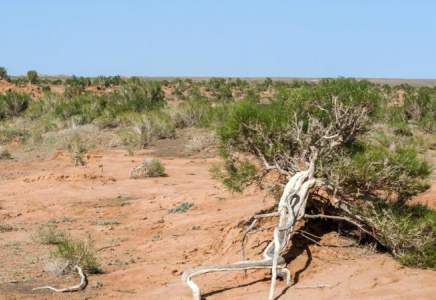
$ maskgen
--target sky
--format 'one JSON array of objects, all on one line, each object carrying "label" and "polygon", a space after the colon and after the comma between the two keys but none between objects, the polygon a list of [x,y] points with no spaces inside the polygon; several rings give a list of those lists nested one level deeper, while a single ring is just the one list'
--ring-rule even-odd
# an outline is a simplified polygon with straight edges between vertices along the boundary
[{"label": "sky", "polygon": [[59,74],[83,76],[114,75],[149,76],[283,77],[335,77],[406,78],[436,78],[436,0],[217,0],[0,0],[0,66],[6,67],[10,75],[21,75],[34,68],[41,74]]}]

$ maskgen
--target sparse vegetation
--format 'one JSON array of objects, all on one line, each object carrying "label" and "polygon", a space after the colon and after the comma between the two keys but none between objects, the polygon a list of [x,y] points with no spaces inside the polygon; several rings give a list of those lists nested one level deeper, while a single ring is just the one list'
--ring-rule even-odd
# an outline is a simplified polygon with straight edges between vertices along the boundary
[{"label": "sparse vegetation", "polygon": [[148,158],[143,161],[141,165],[135,168],[130,172],[129,177],[134,179],[150,177],[157,177],[164,176],[165,174],[165,168],[164,166],[158,159],[154,158]]},{"label": "sparse vegetation", "polygon": [[84,240],[78,240],[66,239],[58,244],[57,249],[51,253],[51,257],[55,260],[52,261],[56,267],[55,269],[59,269],[60,266],[62,266],[62,273],[66,273],[71,271],[75,265],[79,265],[83,270],[89,274],[96,274],[101,273],[100,264],[96,257],[92,248],[92,242],[91,238]]},{"label": "sparse vegetation", "polygon": [[81,166],[85,165],[85,161],[83,157],[83,156],[88,150],[88,149],[81,139],[80,135],[76,133],[68,140],[68,149],[71,155],[71,158],[75,165],[76,166],[82,165]]},{"label": "sparse vegetation", "polygon": [[[128,155],[139,157],[145,153],[142,149],[171,142],[158,140],[179,138],[188,141],[177,146],[189,153],[216,151],[222,158],[221,162],[213,165],[210,170],[213,176],[234,192],[241,192],[250,185],[268,189],[275,198],[294,175],[312,170],[298,186],[302,196],[307,196],[307,205],[313,214],[328,214],[354,221],[362,231],[363,239],[378,243],[378,248],[387,251],[406,266],[436,269],[436,234],[433,229],[436,225],[434,210],[423,206],[410,205],[409,200],[429,187],[429,178],[434,172],[432,163],[436,141],[436,88],[405,86],[382,86],[365,81],[341,78],[320,80],[318,84],[302,81],[284,82],[268,79],[262,82],[214,78],[206,81],[183,79],[160,81],[101,76],[94,79],[74,76],[57,82],[39,78],[36,72],[27,79],[40,87],[28,86],[22,88],[37,90],[32,96],[9,90],[0,95],[0,144],[0,159],[8,159],[12,157],[6,149],[13,149],[21,143],[29,152],[40,148],[68,150],[75,165],[84,165],[86,153],[93,147],[125,149]],[[65,263],[71,267],[84,252],[90,251],[84,242],[74,241],[52,226],[41,228],[34,238],[40,244],[58,244],[57,256],[53,253],[54,269],[64,270]],[[131,171],[130,178],[165,176],[165,166],[157,158],[148,158]],[[119,202],[135,199],[132,195],[116,195],[99,200],[113,202],[100,204],[99,208],[131,204]],[[186,202],[167,210],[168,214],[185,212],[193,207],[193,203]],[[105,226],[118,225],[117,219],[89,219],[90,224]],[[0,68],[0,78],[19,84],[26,83],[26,78],[9,78],[5,69]],[[87,263],[93,271],[99,268],[94,255]],[[15,230],[13,226],[0,224],[0,232]],[[300,210],[296,222],[305,222],[305,211]],[[65,217],[49,224],[74,221]],[[122,260],[111,263],[125,265],[134,262]],[[202,227],[190,225],[187,229],[193,231]],[[150,240],[157,241],[162,238],[156,234]],[[220,202],[226,198],[210,196]],[[302,188],[305,183],[308,188],[305,194]],[[105,175],[111,171],[105,166]],[[293,194],[290,201],[297,201]],[[273,257],[271,250],[267,257]]]},{"label": "sparse vegetation", "polygon": [[96,225],[103,225],[101,226],[110,225],[118,225],[120,224],[119,221],[115,220],[110,220],[94,219],[90,219],[89,222]]},{"label": "sparse vegetation", "polygon": [[12,159],[12,157],[9,151],[0,146],[0,160],[3,159]]},{"label": "sparse vegetation", "polygon": [[48,228],[46,228],[42,226],[40,226],[36,234],[31,236],[31,240],[37,243],[46,245],[50,245],[59,244],[69,239],[69,237],[67,233],[63,231],[59,231],[53,226],[48,226]]},{"label": "sparse vegetation", "polygon": [[185,212],[191,208],[194,204],[189,202],[185,202],[174,208],[169,209],[168,212],[168,213],[172,213]]},{"label": "sparse vegetation", "polygon": [[206,150],[212,147],[218,143],[218,139],[213,131],[206,131],[202,130],[200,131],[196,131],[191,137],[186,145],[186,150],[188,153],[192,153],[199,152]]},{"label": "sparse vegetation", "polygon": [[0,232],[4,232],[16,230],[16,227],[13,226],[8,224],[0,223]]}]

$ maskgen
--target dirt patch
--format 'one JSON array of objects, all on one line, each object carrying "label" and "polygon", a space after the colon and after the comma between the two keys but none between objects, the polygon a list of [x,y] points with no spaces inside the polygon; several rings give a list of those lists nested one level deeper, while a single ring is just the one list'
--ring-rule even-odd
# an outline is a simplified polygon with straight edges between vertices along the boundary
[{"label": "dirt patch", "polygon": [[[143,161],[141,156],[127,156],[125,151],[92,151],[85,167],[73,167],[67,155],[56,155],[46,160],[25,160],[7,161],[7,167],[0,170],[0,174],[13,173],[10,177],[0,176],[0,216],[5,216],[0,222],[12,226],[13,230],[0,233],[0,283],[0,299],[164,299],[191,300],[190,291],[181,285],[181,273],[185,270],[202,265],[233,262],[241,259],[240,240],[247,217],[273,205],[274,199],[264,197],[264,193],[252,188],[243,194],[230,194],[208,174],[208,167],[218,159],[185,158],[178,156],[183,146],[183,139],[163,141],[155,144],[155,148],[143,152],[159,156],[166,168],[167,177],[133,180],[127,179],[130,169]],[[388,255],[376,253],[370,249],[355,246],[332,231],[323,232],[318,244],[308,243],[297,236],[287,256],[294,281],[290,287],[278,282],[277,299],[434,299],[436,271],[404,268]],[[67,294],[54,294],[49,291],[31,291],[33,287],[49,284],[58,287],[64,287],[80,281],[76,275],[70,278],[56,277],[43,270],[49,259],[48,255],[57,246],[35,244],[30,237],[40,227],[48,224],[67,231],[74,239],[84,239],[91,234],[104,274],[89,276],[89,287],[82,292]],[[265,271],[250,271],[245,279],[242,272],[210,274],[197,278],[206,299],[263,299],[267,297],[269,286],[269,273]],[[265,246],[264,239],[271,239],[271,232],[266,231],[250,235],[247,245],[249,259],[259,259]],[[194,203],[186,212],[169,213],[168,210],[187,202]],[[69,180],[55,180],[61,177]]]}]

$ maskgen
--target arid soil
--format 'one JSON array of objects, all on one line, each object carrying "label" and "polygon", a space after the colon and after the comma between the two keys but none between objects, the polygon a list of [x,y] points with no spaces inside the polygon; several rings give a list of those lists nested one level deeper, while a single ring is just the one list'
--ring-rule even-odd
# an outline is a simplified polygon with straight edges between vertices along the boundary
[{"label": "arid soil", "polygon": [[[184,270],[202,265],[240,261],[240,238],[251,216],[274,205],[274,199],[265,196],[264,192],[252,189],[242,194],[230,194],[208,174],[208,167],[218,158],[182,157],[170,152],[168,144],[157,144],[156,147],[131,157],[124,150],[98,151],[88,153],[85,167],[74,167],[67,153],[53,153],[49,159],[36,159],[18,151],[12,151],[16,160],[0,161],[0,223],[15,226],[15,231],[0,232],[0,299],[168,299],[191,300],[191,292],[181,284],[181,274]],[[279,281],[277,288],[277,299],[436,299],[436,271],[412,269],[401,266],[390,255],[376,252],[369,246],[358,246],[353,241],[337,235],[336,230],[315,227],[316,234],[322,237],[316,244],[296,235],[287,257],[294,280],[290,287]],[[67,294],[57,294],[46,290],[32,291],[32,288],[49,284],[60,288],[79,283],[79,278],[75,275],[68,278],[57,277],[44,270],[50,252],[56,249],[55,245],[44,246],[33,242],[31,236],[35,234],[39,226],[51,222],[60,230],[67,230],[73,239],[83,239],[92,235],[97,256],[101,263],[103,274],[89,276],[89,285],[84,291]],[[245,279],[243,272],[210,274],[197,278],[206,299],[236,299],[245,300],[266,299],[269,287],[269,271],[249,271]],[[129,171],[148,155],[159,156],[166,168],[167,177],[132,180],[127,178]],[[270,239],[272,232],[259,232],[250,236],[247,246],[250,259],[259,259],[265,246],[264,239]],[[168,213],[168,210],[185,202],[190,202],[195,205],[186,212]],[[435,186],[423,197],[434,206]],[[261,223],[265,227],[273,223]]]}]

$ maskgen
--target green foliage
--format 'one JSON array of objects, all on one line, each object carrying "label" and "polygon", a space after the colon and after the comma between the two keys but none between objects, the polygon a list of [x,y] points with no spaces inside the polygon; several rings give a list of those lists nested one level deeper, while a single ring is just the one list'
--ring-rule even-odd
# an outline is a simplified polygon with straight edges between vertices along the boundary
[{"label": "green foliage", "polygon": [[0,80],[10,81],[10,79],[7,72],[6,68],[1,66],[0,69]]},{"label": "green foliage", "polygon": [[[256,169],[252,163],[240,158],[234,157],[233,153],[245,153],[261,162],[291,172],[295,172],[295,161],[308,161],[313,147],[317,150],[318,156],[316,167],[317,176],[335,184],[344,195],[351,195],[359,192],[368,194],[382,191],[397,194],[402,200],[428,188],[426,181],[431,172],[430,165],[418,157],[417,151],[412,146],[401,148],[399,144],[393,149],[366,144],[361,141],[372,124],[378,121],[384,112],[380,108],[382,102],[380,93],[376,86],[366,81],[357,81],[345,79],[324,80],[317,86],[307,86],[294,90],[286,90],[287,95],[267,106],[246,101],[242,101],[234,105],[218,132],[221,142],[221,155],[226,161],[221,168],[216,167],[212,169],[213,174],[232,190],[239,191],[248,184],[261,180],[264,168]],[[366,116],[360,116],[362,121],[357,131],[354,117],[342,124],[342,119],[336,119],[336,111],[338,106],[348,113],[344,116],[354,114],[357,118],[362,110],[366,111]],[[338,132],[340,136],[334,144],[325,143],[325,132],[337,126],[342,126]],[[402,138],[409,137],[410,127],[402,122],[401,135],[396,128],[394,132]]]},{"label": "green foliage", "polygon": [[165,114],[158,111],[154,111],[141,114],[126,114],[121,116],[120,123],[127,125],[128,127],[122,128],[117,132],[124,145],[132,145],[139,146],[143,148],[147,147],[152,141],[158,139],[175,138],[175,130],[169,117]]},{"label": "green foliage", "polygon": [[7,232],[12,231],[17,229],[13,226],[8,224],[0,223],[0,232]]},{"label": "green foliage", "polygon": [[361,201],[357,207],[357,211],[372,228],[376,228],[374,232],[378,241],[392,252],[397,259],[406,266],[436,269],[436,211],[419,204],[410,206],[397,203],[393,204],[388,202],[382,201],[365,202]]},{"label": "green foliage", "polygon": [[165,168],[163,164],[158,159],[154,158],[146,158],[138,168],[137,167],[133,173],[132,171],[130,178],[135,178],[153,177],[157,177],[164,176],[165,174]]},{"label": "green foliage", "polygon": [[189,100],[182,103],[175,108],[167,109],[167,112],[175,128],[181,128],[192,127],[198,124],[209,114],[211,110],[211,106],[207,101],[199,100]]},{"label": "green foliage", "polygon": [[88,148],[82,140],[79,134],[77,133],[68,139],[67,144],[68,149],[71,155],[71,159],[75,164],[75,166],[84,165],[85,165],[85,160],[84,162],[83,156],[88,150]]},{"label": "green foliage", "polygon": [[430,133],[431,134],[436,132],[436,115],[432,115],[429,113],[427,114],[425,114],[417,123],[418,127],[425,131],[426,133]]},{"label": "green foliage", "polygon": [[194,204],[189,202],[185,202],[174,208],[168,210],[168,213],[187,212],[186,211],[191,208]]},{"label": "green foliage", "polygon": [[163,106],[164,102],[164,94],[161,87],[160,83],[156,82],[148,81],[147,82],[129,83],[122,86],[120,91],[115,91],[111,98],[111,104],[114,104],[120,107],[120,110],[127,111],[140,112],[155,109]]},{"label": "green foliage", "polygon": [[397,194],[400,201],[425,190],[429,187],[426,181],[432,170],[428,162],[419,158],[415,149],[399,149],[392,151],[384,147],[376,146],[362,145],[362,147],[352,154],[349,158],[337,162],[332,169],[337,176],[337,180],[342,189],[346,190],[350,193],[376,194],[381,191],[393,193]]},{"label": "green foliage", "polygon": [[226,159],[224,163],[220,164],[213,164],[209,170],[213,178],[219,180],[230,190],[236,192],[242,192],[245,186],[252,182],[257,177],[258,168],[253,164],[248,161],[239,161],[230,159]]},{"label": "green foliage", "polygon": [[103,76],[99,76],[93,80],[92,84],[98,87],[99,88],[106,88],[120,85],[124,82],[120,76],[116,76],[112,77],[112,76],[107,77]]},{"label": "green foliage", "polygon": [[27,77],[29,81],[29,83],[34,84],[36,84],[38,80],[38,73],[34,70],[29,70],[27,73]]},{"label": "green foliage", "polygon": [[19,116],[26,110],[29,105],[30,99],[29,95],[13,91],[12,91],[0,96],[0,119],[8,116],[15,117]]},{"label": "green foliage", "polygon": [[52,252],[52,257],[57,258],[61,258],[67,261],[71,267],[78,265],[88,274],[97,274],[102,272],[100,268],[100,264],[94,253],[92,249],[92,241],[89,237],[87,240],[75,240],[67,239],[58,244],[56,251]]},{"label": "green foliage", "polygon": [[0,146],[0,160],[5,159],[12,159],[12,157],[9,151]]},{"label": "green foliage", "polygon": [[36,243],[47,245],[59,244],[70,239],[66,232],[56,230],[56,228],[52,226],[45,228],[41,226],[42,227],[39,227],[37,232],[36,235],[31,235],[31,239]]}]

